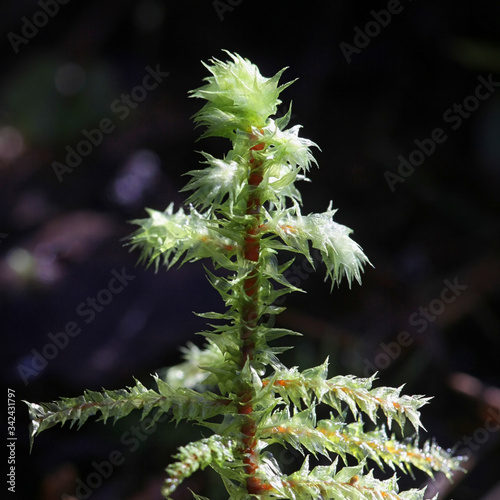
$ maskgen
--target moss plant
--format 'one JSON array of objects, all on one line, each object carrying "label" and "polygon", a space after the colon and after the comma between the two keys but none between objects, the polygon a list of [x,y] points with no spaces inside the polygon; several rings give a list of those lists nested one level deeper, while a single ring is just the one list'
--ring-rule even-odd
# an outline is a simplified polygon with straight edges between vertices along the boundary
[{"label": "moss plant", "polygon": [[[134,221],[140,228],[132,235],[130,245],[141,250],[143,262],[169,266],[209,258],[214,268],[206,273],[228,308],[224,314],[209,312],[199,315],[217,323],[202,333],[207,342],[203,351],[191,345],[185,354],[185,362],[166,371],[166,377],[154,376],[156,389],[149,389],[137,381],[134,386],[122,390],[86,391],[82,396],[45,404],[28,403],[31,417],[31,439],[45,429],[68,421],[79,426],[96,414],[101,420],[118,419],[135,410],[142,410],[142,418],[154,411],[155,421],[166,412],[174,421],[187,420],[207,428],[209,436],[181,447],[166,471],[162,494],[167,499],[187,476],[208,466],[218,472],[231,499],[271,498],[290,499],[424,499],[424,490],[398,491],[396,469],[406,474],[416,468],[430,475],[439,470],[449,477],[462,460],[429,440],[420,446],[417,437],[400,441],[390,429],[395,421],[402,432],[408,420],[416,434],[421,426],[419,411],[429,397],[401,395],[401,388],[373,387],[374,377],[328,376],[328,361],[304,371],[284,366],[277,357],[287,348],[271,346],[277,338],[298,333],[274,326],[274,317],[284,309],[272,304],[282,295],[300,290],[288,283],[283,274],[297,253],[305,256],[314,266],[311,249],[319,250],[332,286],[344,279],[359,282],[363,266],[370,263],[359,246],[350,237],[351,230],[333,220],[335,211],[330,205],[324,213],[305,215],[301,213],[301,195],[294,183],[306,179],[307,171],[315,161],[310,150],[316,144],[299,136],[299,125],[286,129],[291,112],[274,120],[280,94],[290,83],[277,85],[284,69],[271,78],[263,77],[256,66],[236,54],[228,53],[229,61],[210,60],[205,86],[191,92],[191,96],[207,101],[193,120],[206,130],[202,137],[215,136],[229,138],[233,147],[222,160],[203,152],[206,167],[189,173],[187,208],[175,210],[171,203],[165,211],[148,210],[149,218]],[[268,447],[273,444],[295,447],[305,456],[298,471],[284,475]],[[394,469],[392,479],[376,479],[371,466]],[[321,404],[331,408],[329,417],[318,420],[315,409]],[[279,265],[277,253],[288,252],[292,260]],[[309,454],[320,458],[325,465],[310,466]],[[363,417],[373,421],[372,430],[364,429]]]}]

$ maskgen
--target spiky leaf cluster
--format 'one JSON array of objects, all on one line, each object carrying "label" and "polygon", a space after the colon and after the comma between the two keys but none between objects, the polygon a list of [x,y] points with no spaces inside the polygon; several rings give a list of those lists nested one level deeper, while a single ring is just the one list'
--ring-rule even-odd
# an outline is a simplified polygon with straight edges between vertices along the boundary
[{"label": "spiky leaf cluster", "polygon": [[[373,387],[374,377],[336,376],[328,379],[328,363],[303,371],[283,366],[277,357],[287,348],[272,346],[276,338],[299,333],[276,327],[274,317],[283,310],[273,304],[284,294],[300,290],[285,279],[284,272],[298,253],[315,265],[310,250],[318,249],[333,287],[344,279],[361,282],[361,271],[369,262],[359,245],[350,238],[351,230],[333,220],[336,211],[330,205],[324,213],[301,215],[301,196],[295,182],[307,180],[306,175],[315,160],[310,149],[316,144],[299,136],[300,126],[287,128],[291,110],[282,118],[272,119],[280,102],[279,95],[290,83],[277,85],[284,69],[269,79],[261,75],[257,67],[237,54],[228,53],[230,60],[224,63],[216,59],[205,65],[211,74],[203,86],[190,94],[207,102],[193,119],[207,130],[204,135],[230,138],[233,147],[222,160],[202,152],[205,168],[188,172],[190,179],[183,190],[190,192],[186,207],[175,210],[172,203],[164,211],[148,210],[148,218],[133,221],[140,228],[132,235],[130,245],[141,250],[141,259],[157,268],[204,259],[213,264],[206,274],[226,305],[226,313],[198,313],[211,323],[202,334],[207,342],[203,350],[193,345],[185,350],[185,361],[155,377],[157,390],[145,388],[141,383],[122,391],[87,392],[82,396],[42,405],[29,403],[33,436],[54,425],[68,421],[79,426],[92,416],[119,419],[134,409],[142,410],[142,419],[154,409],[155,419],[166,412],[176,421],[187,419],[205,427],[210,436],[180,448],[175,462],[167,467],[167,477],[162,492],[166,499],[191,473],[209,466],[219,473],[231,499],[354,499],[359,500],[392,499],[421,500],[424,496],[422,489],[399,492],[396,476],[385,480],[375,479],[371,467],[388,468],[410,474],[415,467],[431,475],[440,470],[450,477],[461,461],[429,440],[420,447],[417,434],[421,424],[419,410],[430,398],[402,395],[401,388]],[[273,445],[291,446],[304,455],[302,466],[294,473],[285,475],[268,448]],[[416,436],[408,440],[398,439],[392,428],[395,421],[401,433],[409,420]],[[329,460],[329,466],[310,466],[309,455]],[[329,407],[330,417],[318,419],[316,410],[319,405]],[[277,252],[288,252],[289,260],[281,265]],[[377,427],[366,431],[363,417]]]},{"label": "spiky leaf cluster", "polygon": [[31,446],[36,435],[45,430],[58,424],[63,425],[69,421],[71,428],[76,424],[79,429],[90,417],[98,416],[98,420],[106,421],[110,418],[115,422],[119,419],[124,417],[134,410],[141,410],[141,421],[155,409],[151,425],[164,413],[168,413],[173,421],[190,420],[200,422],[230,410],[231,401],[208,391],[201,393],[185,387],[173,387],[154,375],[158,390],[149,389],[137,380],[135,386],[120,390],[86,391],[83,395],[73,398],[62,398],[56,402],[38,404],[27,402],[31,419],[30,430],[30,442]]}]

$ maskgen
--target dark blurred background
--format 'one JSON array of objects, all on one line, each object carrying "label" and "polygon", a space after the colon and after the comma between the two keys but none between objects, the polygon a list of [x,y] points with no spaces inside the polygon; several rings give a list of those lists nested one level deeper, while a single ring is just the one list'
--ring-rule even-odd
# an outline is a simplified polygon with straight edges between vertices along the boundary
[{"label": "dark blurred background", "polygon": [[[163,471],[176,447],[200,436],[202,431],[183,424],[144,431],[136,414],[112,426],[89,421],[81,430],[57,427],[41,434],[28,456],[28,415],[22,399],[34,402],[79,395],[84,389],[117,388],[133,384],[133,375],[148,384],[155,370],[181,361],[179,347],[190,341],[198,342],[203,323],[192,311],[223,310],[216,292],[209,286],[200,263],[156,274],[136,264],[138,253],[129,253],[122,240],[134,229],[127,221],[145,216],[144,207],[163,209],[171,202],[182,204],[183,173],[198,166],[200,149],[222,156],[230,144],[215,139],[194,143],[199,134],[190,118],[202,104],[186,95],[208,74],[199,61],[227,57],[220,49],[234,50],[258,65],[266,77],[289,65],[282,80],[300,79],[282,94],[282,115],[293,100],[292,125],[303,124],[302,134],[322,147],[315,153],[320,169],[313,168],[303,189],[304,213],[325,211],[331,199],[338,210],[335,220],[349,226],[376,268],[367,268],[361,286],[344,284],[331,293],[320,266],[315,274],[299,259],[287,276],[308,292],[285,299],[286,311],[276,320],[305,334],[283,361],[306,368],[320,363],[330,354],[330,374],[378,375],[380,384],[405,387],[403,391],[435,397],[423,410],[424,439],[434,435],[442,446],[469,455],[468,474],[457,474],[453,486],[438,475],[428,490],[442,499],[499,499],[500,435],[499,316],[500,46],[500,3],[492,1],[284,2],[238,0],[174,2],[155,0],[89,1],[21,0],[0,6],[2,68],[0,82],[0,282],[3,347],[2,379],[16,393],[16,499],[50,500],[70,498],[158,500]],[[216,498],[227,498],[215,476],[198,472],[186,483],[193,491]],[[302,459],[291,450],[276,457],[284,467],[299,467]],[[424,486],[427,478],[419,474],[401,481],[404,488]],[[115,275],[121,276],[121,291],[110,284]],[[176,499],[191,498],[187,491],[176,493]]]}]

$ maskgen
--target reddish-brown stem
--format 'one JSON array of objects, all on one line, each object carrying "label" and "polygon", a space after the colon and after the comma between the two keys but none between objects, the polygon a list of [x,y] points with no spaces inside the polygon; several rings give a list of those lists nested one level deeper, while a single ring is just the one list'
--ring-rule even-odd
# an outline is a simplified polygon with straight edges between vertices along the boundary
[{"label": "reddish-brown stem", "polygon": [[[242,345],[241,367],[254,358],[255,344],[254,333],[258,325],[258,303],[259,299],[258,280],[258,265],[260,254],[261,206],[261,201],[258,188],[263,179],[262,162],[254,158],[252,152],[264,149],[264,143],[258,143],[251,147],[250,170],[248,180],[250,191],[247,202],[246,215],[252,216],[252,221],[247,228],[245,233],[243,253],[246,260],[253,263],[253,267],[242,285],[247,298],[242,311],[242,325],[240,333]],[[258,453],[256,449],[256,423],[253,417],[253,407],[252,403],[253,391],[252,387],[244,387],[240,395],[239,415],[245,415],[241,430],[243,436],[242,445],[243,461],[245,465],[245,471],[248,475],[246,487],[249,494],[258,494],[268,489],[256,475],[258,467]]]},{"label": "reddish-brown stem", "polygon": [[[245,293],[250,300],[246,304],[242,312],[242,322],[241,339],[243,340],[241,366],[243,367],[246,361],[253,359],[253,353],[255,346],[255,342],[253,338],[253,334],[257,326],[258,312],[258,264],[260,253],[260,230],[261,202],[258,188],[263,178],[262,171],[262,162],[256,159],[252,156],[250,160],[250,170],[248,180],[250,191],[247,202],[246,215],[252,216],[252,223],[247,227],[245,237],[245,243],[243,251],[246,260],[254,263],[253,268],[245,280],[243,285]],[[250,148],[251,156],[253,151],[258,151],[264,148],[264,143],[258,143]]]}]

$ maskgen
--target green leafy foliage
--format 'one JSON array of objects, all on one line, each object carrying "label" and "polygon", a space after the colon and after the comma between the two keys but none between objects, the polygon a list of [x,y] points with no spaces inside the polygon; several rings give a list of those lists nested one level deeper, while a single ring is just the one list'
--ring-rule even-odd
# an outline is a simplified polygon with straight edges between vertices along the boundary
[{"label": "green leafy foliage", "polygon": [[156,376],[158,391],[146,388],[141,382],[137,381],[135,387],[113,391],[87,391],[81,396],[74,398],[63,398],[59,401],[50,403],[38,404],[27,402],[31,419],[30,430],[30,438],[32,447],[34,437],[44,430],[58,424],[63,425],[69,421],[71,427],[76,424],[79,429],[91,416],[99,415],[99,420],[106,422],[110,417],[115,421],[126,416],[133,410],[142,410],[141,420],[145,418],[152,410],[156,409],[155,420],[165,413],[169,413],[173,419],[179,421],[185,419],[199,421],[224,413],[228,407],[231,401],[207,391],[202,393],[184,387],[174,388]]},{"label": "green leafy foliage", "polygon": [[[233,147],[222,160],[203,153],[205,168],[188,172],[190,179],[183,190],[191,192],[186,210],[169,205],[165,211],[147,210],[149,217],[132,222],[139,227],[129,240],[132,249],[140,249],[142,261],[157,268],[205,259],[213,264],[213,270],[206,269],[208,278],[227,306],[225,314],[210,312],[198,314],[212,322],[203,333],[207,345],[202,349],[192,345],[184,351],[185,361],[154,376],[157,390],[148,389],[138,381],[134,387],[119,391],[87,392],[82,396],[43,404],[28,403],[31,419],[31,439],[44,430],[67,421],[80,426],[90,417],[118,420],[136,409],[142,411],[142,419],[154,410],[155,420],[167,412],[173,421],[190,420],[205,427],[212,435],[180,448],[173,463],[168,466],[162,493],[167,499],[186,477],[209,466],[219,473],[231,499],[271,498],[292,499],[424,499],[424,490],[399,491],[396,476],[386,480],[375,479],[371,465],[411,474],[417,468],[430,475],[439,470],[449,477],[462,461],[430,440],[419,446],[418,431],[422,427],[419,410],[430,398],[402,395],[402,388],[373,387],[374,377],[336,376],[328,379],[328,359],[322,365],[302,371],[284,366],[277,357],[287,348],[269,345],[278,338],[299,333],[276,327],[274,319],[283,309],[273,305],[281,295],[301,290],[287,282],[283,274],[297,253],[305,256],[315,266],[310,249],[318,249],[333,287],[344,279],[360,282],[364,266],[370,264],[360,246],[350,238],[351,230],[333,220],[336,211],[330,205],[324,213],[301,215],[301,195],[295,183],[304,180],[314,160],[310,149],[317,145],[299,136],[300,125],[287,129],[290,112],[275,121],[272,117],[281,101],[277,97],[290,83],[277,86],[284,69],[270,78],[263,77],[256,66],[234,53],[226,63],[215,59],[205,65],[211,74],[204,85],[190,94],[207,102],[193,119],[206,129],[204,136],[228,137]],[[305,456],[301,468],[292,474],[284,474],[269,449],[271,445],[292,446]],[[395,432],[403,433],[409,420],[415,435],[410,439],[397,438]],[[330,465],[310,466],[309,455],[329,461]],[[330,417],[317,419],[317,407],[329,407]],[[290,261],[278,265],[277,252],[288,252]],[[362,418],[369,419],[372,430],[367,430]]]}]

